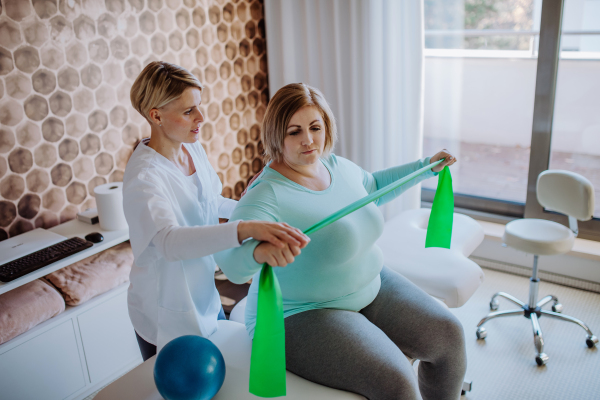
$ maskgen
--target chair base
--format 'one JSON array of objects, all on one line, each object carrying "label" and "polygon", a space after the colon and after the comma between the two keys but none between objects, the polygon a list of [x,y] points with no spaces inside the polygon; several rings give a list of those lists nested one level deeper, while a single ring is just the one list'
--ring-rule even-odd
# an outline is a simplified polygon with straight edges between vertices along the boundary
[{"label": "chair base", "polygon": [[[530,301],[533,305],[526,304],[517,299],[509,294],[502,292],[498,292],[492,296],[490,303],[490,309],[493,311],[485,317],[478,323],[476,333],[477,339],[484,340],[487,336],[487,332],[483,325],[488,321],[495,318],[510,316],[521,315],[530,320],[532,325],[534,338],[534,343],[537,353],[535,359],[538,366],[544,366],[548,361],[549,357],[544,352],[544,341],[541,328],[539,324],[539,318],[546,316],[577,324],[585,330],[587,334],[586,339],[586,345],[590,348],[595,347],[598,342],[598,338],[594,335],[587,325],[578,319],[562,314],[562,306],[559,302],[556,296],[550,295],[545,297],[539,301],[533,303],[530,291]],[[496,311],[499,305],[497,300],[498,296],[504,298],[520,306],[520,308],[506,311]],[[552,311],[542,309],[542,307],[552,301]],[[535,285],[534,291],[537,296],[537,279],[532,280],[532,285]]]}]

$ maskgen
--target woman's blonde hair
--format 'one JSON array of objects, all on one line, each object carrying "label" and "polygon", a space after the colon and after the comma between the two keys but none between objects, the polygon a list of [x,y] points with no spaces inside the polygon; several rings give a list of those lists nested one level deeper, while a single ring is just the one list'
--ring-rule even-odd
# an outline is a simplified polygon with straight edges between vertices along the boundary
[{"label": "woman's blonde hair", "polygon": [[306,106],[313,106],[317,108],[322,116],[325,127],[325,142],[323,155],[327,155],[334,147],[337,137],[337,131],[335,119],[329,106],[322,93],[317,89],[303,83],[296,83],[287,85],[278,90],[269,102],[263,121],[261,137],[264,148],[264,158],[265,163],[272,160],[282,161],[283,149],[283,145],[286,134],[287,128],[293,115],[300,109]]},{"label": "woman's blonde hair", "polygon": [[136,79],[130,91],[130,98],[132,106],[144,117],[150,122],[149,112],[153,109],[162,107],[172,101],[180,97],[188,87],[194,87],[203,90],[203,85],[194,75],[184,68],[180,66],[161,61],[156,61],[148,64],[139,75]]}]

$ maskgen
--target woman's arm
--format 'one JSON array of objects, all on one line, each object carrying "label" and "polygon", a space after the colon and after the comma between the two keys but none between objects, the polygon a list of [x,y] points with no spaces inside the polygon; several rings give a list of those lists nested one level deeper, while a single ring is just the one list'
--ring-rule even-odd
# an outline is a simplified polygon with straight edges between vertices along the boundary
[{"label": "woman's arm", "polygon": [[[261,221],[242,221],[238,219],[224,224],[188,227],[176,226],[171,225],[158,232],[151,241],[161,252],[168,261],[191,259],[207,256],[227,249],[239,247],[244,240],[251,238],[261,241],[266,241],[272,247],[282,249],[284,254],[288,254],[286,250],[289,246],[303,248],[307,243],[307,237],[299,230],[284,223]],[[279,254],[276,250],[269,248],[270,252],[257,258],[262,262],[267,262],[270,253]],[[264,245],[261,250],[266,250]]]},{"label": "woman's arm", "polygon": [[147,175],[126,180],[124,187],[124,211],[130,230],[130,236],[133,250],[136,257],[140,256],[148,246],[154,246],[166,260],[173,261],[203,257],[233,246],[239,246],[237,231],[239,221],[218,225],[196,226],[181,226],[178,220],[172,204],[172,195],[159,180]]},{"label": "woman's arm", "polygon": [[426,179],[436,176],[441,169],[445,166],[454,164],[457,160],[448,151],[443,150],[430,157],[402,165],[393,167],[378,171],[371,174],[363,170],[363,184],[369,193],[371,193],[388,185],[440,159],[445,158],[445,160],[433,169],[422,174],[403,185],[394,191],[387,194],[376,201],[376,205],[380,206],[394,199],[407,190]]},{"label": "woman's arm", "polygon": [[[247,241],[240,247],[228,249],[215,254],[215,259],[229,280],[235,283],[243,283],[248,281],[254,274],[260,270],[262,263],[266,262],[274,266],[283,266],[294,261],[294,257],[299,254],[301,249],[309,242],[308,238],[295,228],[291,228],[300,233],[299,246],[289,245],[285,242],[283,247],[259,241],[257,236],[252,236],[256,239]],[[269,221],[274,224],[288,224],[279,223],[277,198],[270,184],[264,182],[257,185],[243,197],[232,215],[232,219],[242,219],[242,224],[262,221]]]},{"label": "woman's arm", "polygon": [[198,258],[210,255],[222,250],[239,246],[238,235],[238,225],[241,221],[235,221],[222,224],[199,226],[180,226],[175,224],[167,226],[158,232],[152,239],[152,243],[159,251],[167,261],[174,261]]},{"label": "woman's arm", "polygon": [[250,237],[255,237],[272,242],[276,245],[283,247],[283,243],[290,243],[294,245],[303,242],[303,234],[294,228],[280,224],[270,224],[260,223],[246,224],[240,221],[235,221],[223,224],[198,226],[181,226],[178,221],[173,208],[171,200],[160,183],[149,179],[134,178],[126,183],[124,190],[124,210],[130,229],[130,236],[133,250],[136,257],[140,256],[149,245],[155,247],[167,261],[173,261],[191,259],[207,256],[232,247],[238,247],[242,241]]},{"label": "woman's arm", "polygon": [[[402,165],[389,168],[372,173],[362,170],[363,174],[363,184],[368,193],[372,193],[414,172],[430,163],[430,157]],[[394,199],[407,190],[424,180],[437,175],[437,174],[429,170],[401,186],[397,189],[387,194],[375,201],[376,206],[380,206]]]}]

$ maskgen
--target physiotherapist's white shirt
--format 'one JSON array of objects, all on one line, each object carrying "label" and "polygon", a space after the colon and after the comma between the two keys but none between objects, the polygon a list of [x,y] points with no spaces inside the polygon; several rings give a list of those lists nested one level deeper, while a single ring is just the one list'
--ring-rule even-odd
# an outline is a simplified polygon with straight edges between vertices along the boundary
[{"label": "physiotherapist's white shirt", "polygon": [[136,332],[147,342],[157,345],[159,352],[166,343],[179,336],[191,334],[207,337],[216,331],[218,314],[221,308],[220,298],[214,283],[215,262],[212,253],[239,246],[237,228],[239,221],[219,224],[218,218],[229,218],[237,202],[220,196],[222,185],[210,163],[203,148],[198,142],[184,145],[192,157],[196,170],[192,176],[186,176],[170,161],[142,142],[135,149],[127,165],[124,176],[123,195],[124,209],[130,232],[130,240],[134,256],[134,264],[131,271],[128,298],[129,315]]}]

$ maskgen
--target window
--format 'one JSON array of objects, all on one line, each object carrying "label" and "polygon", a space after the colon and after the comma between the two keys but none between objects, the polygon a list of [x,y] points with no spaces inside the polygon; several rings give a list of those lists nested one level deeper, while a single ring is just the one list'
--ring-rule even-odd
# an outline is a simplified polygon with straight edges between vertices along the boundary
[{"label": "window", "polygon": [[[536,60],[530,56],[531,36],[498,35],[499,31],[531,30],[533,23],[533,0],[507,0],[501,1],[479,0],[456,1],[440,0],[425,0],[425,100],[424,155],[431,155],[443,148],[448,148],[460,161],[453,170],[454,192],[463,195],[470,207],[485,209],[479,201],[473,202],[472,196],[504,201],[493,211],[505,213],[507,205],[511,208],[510,215],[522,215],[526,195],[536,70]],[[423,184],[424,188],[434,190],[437,182],[430,180]]]},{"label": "window", "polygon": [[[596,198],[600,200],[600,112],[600,29],[600,0],[565,0],[564,10],[558,1],[549,2],[542,14],[542,0],[425,0],[425,72],[424,155],[431,155],[445,147],[460,159],[453,171],[456,206],[514,217],[527,216],[565,221],[541,208],[535,199],[535,190],[528,193],[528,180],[548,168],[572,170],[586,176],[596,187]],[[600,220],[580,224],[582,237],[600,239]],[[431,179],[423,184],[423,201],[431,201],[437,182]],[[549,127],[545,134],[532,135],[534,120]],[[551,96],[541,96],[542,88],[551,89]],[[559,39],[561,44],[559,53],[552,49]],[[540,49],[540,31],[546,35]],[[556,60],[561,57],[556,81]],[[596,206],[595,217],[600,217],[600,205]]]}]

